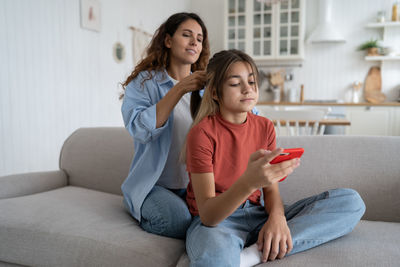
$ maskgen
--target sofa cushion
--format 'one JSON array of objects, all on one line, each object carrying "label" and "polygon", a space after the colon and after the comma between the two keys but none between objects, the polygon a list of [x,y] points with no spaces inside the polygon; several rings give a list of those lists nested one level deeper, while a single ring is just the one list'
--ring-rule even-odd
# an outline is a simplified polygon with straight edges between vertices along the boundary
[{"label": "sofa cushion", "polygon": [[21,197],[0,200],[0,260],[7,262],[33,266],[175,266],[184,249],[184,241],[158,236],[144,232],[124,209],[121,196],[72,186],[62,188],[38,194]]},{"label": "sofa cushion", "polygon": [[64,170],[68,175],[69,185],[78,186],[105,192],[123,195],[120,188],[122,183],[128,175],[130,166],[132,159],[134,150],[132,138],[124,127],[99,127],[97,128],[81,128],[72,133],[65,142],[62,149],[60,157],[60,169]]},{"label": "sofa cushion", "polygon": [[293,203],[298,200],[331,189],[345,187],[355,189],[362,197],[366,205],[366,211],[362,219],[369,220],[396,222],[400,222],[400,199],[398,195],[400,191],[400,166],[399,161],[400,137],[352,136],[301,136],[297,137],[281,137],[277,138],[278,145],[286,148],[295,147],[303,147],[305,151],[301,159],[301,165],[284,181],[280,185],[280,190],[283,200],[287,204]]},{"label": "sofa cushion", "polygon": [[[272,266],[291,266],[289,267],[320,266],[398,266],[400,259],[400,246],[397,244],[400,239],[400,223],[368,221],[362,220],[350,234],[317,247],[285,258],[284,259],[257,265],[265,267]],[[177,267],[189,267],[189,262],[188,258],[185,252],[178,261]]]}]

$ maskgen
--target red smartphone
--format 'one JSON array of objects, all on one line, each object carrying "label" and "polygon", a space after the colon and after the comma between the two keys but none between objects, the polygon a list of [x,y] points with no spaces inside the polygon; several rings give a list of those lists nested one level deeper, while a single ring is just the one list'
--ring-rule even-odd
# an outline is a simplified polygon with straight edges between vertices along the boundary
[{"label": "red smartphone", "polygon": [[[288,160],[296,158],[300,158],[304,152],[304,149],[302,148],[292,148],[288,149],[284,149],[282,153],[273,159],[270,163],[270,164],[274,164],[282,162]],[[285,177],[278,181],[281,182],[286,179],[287,175],[286,177]]]}]

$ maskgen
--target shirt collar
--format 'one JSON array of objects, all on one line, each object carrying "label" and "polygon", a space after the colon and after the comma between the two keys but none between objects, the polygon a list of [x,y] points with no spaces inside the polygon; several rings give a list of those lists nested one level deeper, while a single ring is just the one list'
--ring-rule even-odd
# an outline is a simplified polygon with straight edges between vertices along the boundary
[{"label": "shirt collar", "polygon": [[173,83],[169,77],[169,75],[167,73],[166,69],[161,70],[163,71],[158,71],[155,73],[155,77],[157,82],[160,86],[164,85],[168,83]]},{"label": "shirt collar", "polygon": [[[174,84],[167,72],[166,69],[161,70],[163,71],[157,71],[155,74],[156,79],[157,83],[161,86],[170,82],[170,83]],[[190,74],[192,74],[192,71],[190,71]]]}]

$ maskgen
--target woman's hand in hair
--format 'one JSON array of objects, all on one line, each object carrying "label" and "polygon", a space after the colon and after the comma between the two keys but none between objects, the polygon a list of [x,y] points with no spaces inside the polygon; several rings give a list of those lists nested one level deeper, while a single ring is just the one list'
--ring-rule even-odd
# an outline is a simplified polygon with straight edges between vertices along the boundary
[{"label": "woman's hand in hair", "polygon": [[300,164],[299,159],[293,159],[289,160],[276,164],[270,164],[268,163],[281,153],[282,153],[283,149],[279,148],[272,151],[268,151],[261,149],[250,155],[250,157],[247,168],[243,175],[241,177],[248,186],[253,190],[264,187],[267,187],[277,182],[282,178],[288,175],[294,171]]},{"label": "woman's hand in hair", "polygon": [[206,81],[206,72],[204,71],[195,71],[190,75],[181,80],[178,84],[177,82],[176,88],[177,86],[182,94],[184,94],[194,91],[199,90],[204,88]]}]

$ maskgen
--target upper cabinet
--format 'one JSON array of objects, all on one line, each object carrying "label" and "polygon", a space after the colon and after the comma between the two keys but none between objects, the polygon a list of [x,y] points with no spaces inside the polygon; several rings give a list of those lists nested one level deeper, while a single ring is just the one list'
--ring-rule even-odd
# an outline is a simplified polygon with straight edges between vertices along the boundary
[{"label": "upper cabinet", "polygon": [[225,24],[224,37],[226,49],[238,49],[243,51],[253,57],[256,62],[267,62],[271,60],[300,60],[304,58],[304,41],[305,19],[305,0],[283,0],[273,4],[266,4],[262,1],[252,0],[225,0]]}]

